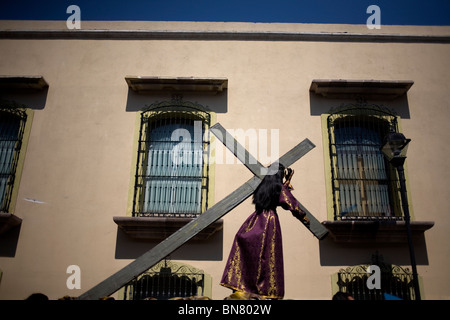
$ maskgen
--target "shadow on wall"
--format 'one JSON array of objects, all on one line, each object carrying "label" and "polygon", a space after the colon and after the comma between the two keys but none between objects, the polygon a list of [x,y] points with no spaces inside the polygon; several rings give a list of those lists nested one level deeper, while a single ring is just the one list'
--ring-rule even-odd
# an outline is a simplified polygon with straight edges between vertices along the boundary
[{"label": "shadow on wall", "polygon": [[0,100],[13,101],[20,104],[24,105],[28,108],[35,110],[43,110],[46,104],[48,91],[48,87],[40,90],[20,90],[16,89],[12,90],[10,89],[0,90]]},{"label": "shadow on wall", "polygon": [[0,234],[0,257],[15,257],[16,252],[19,238],[21,229],[21,225],[19,225],[5,232]]},{"label": "shadow on wall", "polygon": [[126,112],[137,112],[150,105],[157,102],[170,101],[182,98],[182,100],[187,101],[195,102],[207,108],[211,111],[217,113],[227,113],[227,90],[217,94],[203,94],[170,92],[157,94],[155,93],[145,93],[139,94],[128,87],[128,92],[126,106]]},{"label": "shadow on wall", "polygon": [[[411,264],[408,243],[336,243],[330,236],[319,242],[320,266],[349,266],[370,263],[371,256],[377,252],[384,257],[384,261],[392,264],[409,266]],[[425,236],[421,235],[413,240],[413,244],[415,252],[416,263],[419,265],[429,265]]]},{"label": "shadow on wall", "polygon": [[[215,233],[209,238],[205,240],[191,240],[186,243],[170,254],[170,258],[176,260],[198,260],[219,261],[223,260],[223,228]],[[157,246],[162,240],[139,240],[133,239],[128,236],[118,227],[117,232],[115,256],[116,259],[135,259]]]},{"label": "shadow on wall", "polygon": [[[310,91],[310,114],[313,116],[320,116],[323,114],[329,113],[332,108],[337,108],[342,105],[353,104],[359,103],[359,100],[355,99],[332,99],[323,97],[316,94]],[[392,110],[399,116],[403,119],[410,119],[410,115],[408,99],[406,94],[402,96],[393,100],[381,100],[377,101],[373,100],[369,100],[365,101],[369,104],[375,104],[387,107],[388,109]]]}]

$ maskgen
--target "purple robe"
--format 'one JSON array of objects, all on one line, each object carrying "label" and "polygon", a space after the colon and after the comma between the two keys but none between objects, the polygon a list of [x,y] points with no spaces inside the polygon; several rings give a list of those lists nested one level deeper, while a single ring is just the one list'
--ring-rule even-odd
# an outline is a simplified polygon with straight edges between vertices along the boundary
[{"label": "purple robe", "polygon": [[[276,299],[282,299],[284,295],[284,273],[282,243],[282,237],[279,220],[276,210],[269,210],[258,214],[256,211],[248,217],[240,228],[235,237],[231,250],[220,284],[231,289],[259,295],[263,298]],[[304,213],[299,207],[299,203],[295,198],[290,191],[292,187],[288,184],[283,186],[279,200],[279,206],[286,210],[290,210],[296,217],[303,217]]]}]

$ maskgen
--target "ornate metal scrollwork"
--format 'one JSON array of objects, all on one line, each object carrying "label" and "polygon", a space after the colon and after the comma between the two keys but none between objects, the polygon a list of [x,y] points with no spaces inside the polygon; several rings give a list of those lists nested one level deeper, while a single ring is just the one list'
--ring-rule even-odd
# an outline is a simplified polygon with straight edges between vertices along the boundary
[{"label": "ornate metal scrollwork", "polygon": [[189,265],[176,263],[170,260],[164,259],[147,271],[140,275],[125,286],[124,295],[125,299],[130,300],[154,299],[163,300],[175,297],[185,297],[189,296],[202,295],[204,291],[204,272]]},{"label": "ornate metal scrollwork", "polygon": [[367,285],[367,280],[371,275],[367,271],[369,264],[364,264],[347,267],[339,270],[337,284],[340,291],[347,292],[351,294],[356,300],[377,300],[384,299],[384,292],[398,297],[405,300],[410,300],[414,299],[414,293],[412,281],[412,274],[409,269],[396,265],[386,264],[383,262],[381,257],[377,254],[372,257],[372,265],[376,265],[380,268],[381,276],[381,282],[380,289],[369,289]]}]

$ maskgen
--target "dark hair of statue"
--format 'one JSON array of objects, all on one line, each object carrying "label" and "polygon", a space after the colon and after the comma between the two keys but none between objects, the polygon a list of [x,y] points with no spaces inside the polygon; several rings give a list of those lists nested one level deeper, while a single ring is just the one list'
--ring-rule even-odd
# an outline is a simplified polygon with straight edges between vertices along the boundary
[{"label": "dark hair of statue", "polygon": [[266,175],[263,180],[260,184],[255,191],[253,195],[253,204],[255,204],[256,212],[261,213],[264,211],[273,210],[277,207],[282,188],[285,167],[280,163],[279,168],[277,173],[270,175]]}]

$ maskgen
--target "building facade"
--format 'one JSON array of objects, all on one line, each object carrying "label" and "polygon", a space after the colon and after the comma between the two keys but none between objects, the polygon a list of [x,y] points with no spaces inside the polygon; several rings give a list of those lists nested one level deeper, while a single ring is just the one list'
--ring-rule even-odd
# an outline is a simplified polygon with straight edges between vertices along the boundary
[{"label": "building facade", "polygon": [[[446,180],[450,173],[446,156],[450,154],[446,124],[450,115],[447,106],[450,46],[449,27],[387,26],[371,31],[364,25],[332,25],[172,22],[83,22],[81,29],[68,30],[65,21],[0,21],[1,169],[0,299],[23,299],[38,291],[55,300],[66,295],[78,297],[160,244],[163,240],[232,193],[254,175],[211,132],[211,127],[219,123],[266,167],[307,138],[316,146],[293,164],[293,194],[330,233],[321,241],[284,209],[278,208],[283,238],[286,299],[330,299],[338,291],[347,291],[359,299],[381,299],[385,292],[405,299],[417,299],[412,283],[411,264],[398,174],[379,151],[388,132],[402,132],[410,141],[405,167],[406,188],[421,299],[448,299],[450,252],[446,243],[449,224]],[[254,209],[250,197],[129,283],[111,294],[118,299],[137,299],[200,295],[220,300],[232,292],[219,284],[235,233]],[[378,266],[381,271],[381,289],[368,289],[368,266]]]}]

